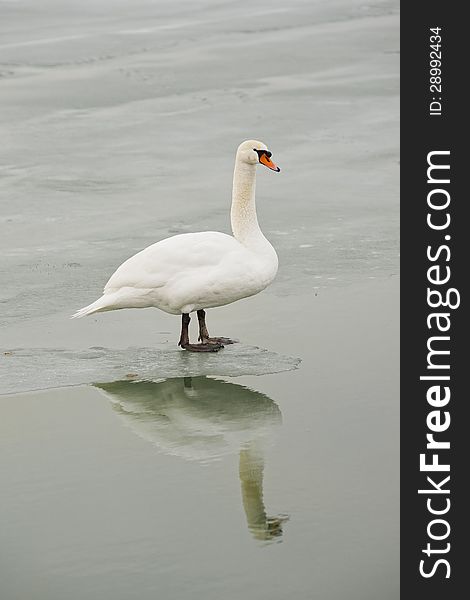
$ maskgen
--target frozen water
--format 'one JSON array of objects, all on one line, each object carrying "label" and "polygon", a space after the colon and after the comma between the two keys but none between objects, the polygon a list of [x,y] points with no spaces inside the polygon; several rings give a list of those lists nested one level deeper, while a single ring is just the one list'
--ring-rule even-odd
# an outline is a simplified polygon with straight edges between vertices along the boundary
[{"label": "frozen water", "polygon": [[1,350],[0,377],[2,384],[1,394],[73,385],[110,382],[125,379],[136,381],[151,381],[172,377],[211,375],[220,376],[260,375],[284,371],[296,368],[300,360],[255,347],[236,344],[225,348],[218,353],[200,354],[165,348],[137,348],[113,349],[101,347],[94,347],[84,350],[72,350],[48,348]]},{"label": "frozen water", "polygon": [[241,140],[252,136],[266,141],[283,170],[279,176],[267,171],[259,173],[258,202],[261,226],[278,251],[281,269],[268,293],[284,298],[312,290],[312,277],[319,276],[320,289],[357,282],[372,273],[387,276],[397,272],[398,240],[397,182],[398,178],[398,49],[396,1],[382,0],[366,4],[358,0],[271,2],[265,5],[246,0],[235,3],[142,1],[107,1],[78,3],[47,0],[38,6],[25,2],[1,4],[2,18],[0,123],[2,143],[1,212],[0,323],[20,333],[27,322],[42,339],[46,330],[60,330],[67,314],[96,299],[108,277],[124,259],[149,244],[175,233],[208,229],[229,231],[229,210],[234,151]]}]

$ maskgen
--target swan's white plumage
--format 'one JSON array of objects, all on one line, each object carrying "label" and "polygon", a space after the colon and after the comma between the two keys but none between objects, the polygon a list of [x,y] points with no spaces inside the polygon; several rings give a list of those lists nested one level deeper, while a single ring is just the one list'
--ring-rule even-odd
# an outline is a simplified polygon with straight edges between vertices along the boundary
[{"label": "swan's white plumage", "polygon": [[76,312],[73,317],[80,317],[98,312],[128,308],[156,307],[170,314],[190,313],[196,310],[226,305],[237,300],[257,294],[269,285],[276,275],[278,263],[275,251],[260,231],[257,220],[254,193],[256,165],[252,156],[253,148],[266,149],[260,142],[251,140],[241,144],[238,150],[234,176],[234,190],[232,204],[232,225],[235,237],[219,232],[205,232],[176,235],[153,244],[125,261],[110,278],[104,289],[103,296],[93,303]]}]

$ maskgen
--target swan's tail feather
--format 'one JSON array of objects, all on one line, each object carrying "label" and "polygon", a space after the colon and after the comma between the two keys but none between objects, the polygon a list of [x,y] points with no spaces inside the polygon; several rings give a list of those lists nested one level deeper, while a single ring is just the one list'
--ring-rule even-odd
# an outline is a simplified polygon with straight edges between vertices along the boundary
[{"label": "swan's tail feather", "polygon": [[110,302],[110,298],[107,298],[105,295],[100,298],[91,304],[80,309],[71,316],[71,318],[80,318],[94,313],[99,312],[107,311],[112,309],[112,303]]}]

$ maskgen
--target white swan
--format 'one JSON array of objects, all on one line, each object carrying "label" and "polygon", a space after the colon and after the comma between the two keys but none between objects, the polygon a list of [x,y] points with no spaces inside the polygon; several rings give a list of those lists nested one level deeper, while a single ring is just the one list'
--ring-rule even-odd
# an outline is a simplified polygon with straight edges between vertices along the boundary
[{"label": "white swan", "polygon": [[[233,236],[218,232],[203,232],[182,234],[167,238],[148,247],[125,261],[113,274],[106,285],[102,297],[73,314],[73,319],[98,312],[128,308],[156,307],[168,313],[182,315],[182,326],[179,344],[182,348],[192,351],[219,351],[225,343],[234,343],[228,338],[210,338],[205,322],[205,309],[225,305],[256,294],[265,289],[273,280],[278,270],[278,259],[275,250],[260,230],[256,214],[255,193],[256,165],[260,163],[275,171],[281,171],[271,160],[271,154],[263,142],[248,140],[238,146],[235,163],[231,212],[231,221]],[[188,330],[190,319],[188,314],[196,310],[198,315],[200,344],[190,344]]]}]

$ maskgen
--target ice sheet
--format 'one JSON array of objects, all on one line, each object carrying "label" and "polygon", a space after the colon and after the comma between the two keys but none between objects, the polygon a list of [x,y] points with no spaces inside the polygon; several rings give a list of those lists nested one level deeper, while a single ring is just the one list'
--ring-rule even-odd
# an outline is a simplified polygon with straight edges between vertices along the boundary
[{"label": "ice sheet", "polygon": [[199,354],[178,350],[144,348],[113,349],[101,347],[94,347],[84,350],[74,350],[47,348],[0,350],[0,394],[84,384],[112,382],[119,380],[146,381],[154,381],[174,377],[205,376],[219,376],[261,375],[294,369],[300,364],[300,359],[282,355],[256,347],[236,344],[225,348],[217,353]]}]

